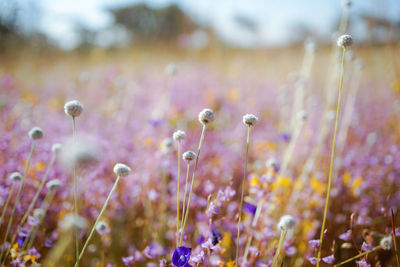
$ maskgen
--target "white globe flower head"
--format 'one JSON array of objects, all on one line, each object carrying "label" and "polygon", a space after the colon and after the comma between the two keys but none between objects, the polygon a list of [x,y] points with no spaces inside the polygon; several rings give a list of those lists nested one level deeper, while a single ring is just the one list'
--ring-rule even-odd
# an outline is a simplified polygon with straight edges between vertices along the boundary
[{"label": "white globe flower head", "polygon": [[289,215],[286,215],[282,216],[278,224],[278,228],[282,231],[286,231],[290,230],[294,228],[296,224],[296,221],[293,216]]},{"label": "white globe flower head", "polygon": [[68,102],[64,105],[64,110],[67,115],[72,117],[74,118],[80,116],[84,108],[82,104],[78,101],[77,100],[73,100]]},{"label": "white globe flower head", "polygon": [[82,137],[78,136],[77,140],[74,140],[74,138],[70,138],[66,140],[63,144],[60,154],[61,163],[65,169],[70,170],[74,166],[82,168],[86,167],[98,161],[101,157],[101,148],[97,140],[87,137]]},{"label": "white globe flower head", "polygon": [[53,153],[58,154],[61,152],[62,146],[61,144],[57,143],[55,144],[53,144],[51,149]]},{"label": "white globe flower head", "polygon": [[387,250],[391,250],[393,246],[393,241],[392,236],[387,236],[383,238],[382,238],[380,242],[380,247],[381,245],[382,249]]},{"label": "white globe flower head", "polygon": [[173,76],[177,74],[178,70],[177,66],[175,65],[177,64],[170,63],[172,64],[168,64],[165,68],[165,72],[168,76],[169,75]]},{"label": "white globe flower head", "polygon": [[257,123],[258,119],[259,118],[252,114],[247,114],[243,116],[243,123],[248,126],[253,126]]},{"label": "white globe flower head", "polygon": [[22,179],[22,175],[18,172],[14,172],[9,175],[9,179],[13,181],[14,182],[23,180]]},{"label": "white globe flower head", "polygon": [[187,151],[185,152],[184,152],[182,156],[185,161],[189,162],[195,159],[196,157],[196,153],[192,151]]},{"label": "white globe flower head", "polygon": [[103,221],[99,221],[97,225],[96,226],[96,230],[100,235],[104,235],[110,232],[110,229],[107,223]]},{"label": "white globe flower head", "polygon": [[38,208],[33,211],[33,216],[38,219],[40,220],[44,218],[46,212],[45,211],[43,208]]},{"label": "white globe flower head", "polygon": [[349,46],[353,45],[353,39],[351,35],[345,34],[343,35],[341,35],[337,40],[337,45],[340,47],[345,48]]},{"label": "white globe flower head", "polygon": [[34,127],[29,131],[29,135],[32,140],[38,140],[42,138],[43,136],[43,132],[41,128],[39,127]]},{"label": "white globe flower head", "polygon": [[129,167],[126,165],[121,163],[117,163],[117,165],[116,163],[113,169],[114,173],[118,176],[127,176],[129,175],[131,171],[130,167]]},{"label": "white globe flower head", "polygon": [[181,141],[185,139],[186,137],[186,133],[184,131],[178,130],[174,132],[173,135],[173,139],[177,141]]},{"label": "white globe flower head", "polygon": [[46,186],[49,190],[54,191],[60,188],[62,185],[61,181],[58,179],[54,179],[49,181],[46,183]]},{"label": "white globe flower head", "polygon": [[61,221],[60,220],[60,225],[59,225],[62,230],[67,231],[85,230],[87,226],[87,224],[86,220],[82,217],[78,215],[72,214],[74,213],[70,213],[66,215],[65,215]]},{"label": "white globe flower head", "polygon": [[173,150],[173,142],[171,138],[166,138],[161,142],[160,147],[161,151],[165,154],[171,153]]},{"label": "white globe flower head", "polygon": [[205,125],[214,121],[215,120],[215,116],[214,112],[210,109],[203,109],[199,114],[198,118],[201,124]]},{"label": "white globe flower head", "polygon": [[267,160],[266,163],[266,167],[269,168],[277,168],[279,165],[278,161],[274,158],[271,158]]}]

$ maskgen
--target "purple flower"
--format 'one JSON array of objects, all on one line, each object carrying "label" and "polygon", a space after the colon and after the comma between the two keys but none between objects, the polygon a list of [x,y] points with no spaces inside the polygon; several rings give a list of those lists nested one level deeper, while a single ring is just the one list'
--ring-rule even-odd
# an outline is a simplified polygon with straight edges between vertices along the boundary
[{"label": "purple flower", "polygon": [[315,249],[319,248],[320,244],[320,240],[314,239],[316,240],[309,240],[308,242],[311,246],[314,250]]},{"label": "purple flower", "polygon": [[207,215],[211,217],[213,213],[214,214],[218,214],[216,215],[220,214],[220,212],[217,206],[212,202],[210,202],[209,206],[206,212]]},{"label": "purple flower", "polygon": [[203,250],[201,250],[200,253],[192,257],[191,261],[194,263],[199,264],[203,262],[205,257],[205,254]]},{"label": "purple flower", "polygon": [[365,259],[361,259],[360,261],[356,261],[356,263],[357,267],[371,267],[371,265],[367,263]]},{"label": "purple flower", "polygon": [[351,231],[348,231],[344,233],[340,235],[339,234],[339,239],[341,239],[345,241],[350,241],[351,239]]},{"label": "purple flower", "polygon": [[191,248],[190,248],[183,246],[179,246],[181,247],[177,247],[174,252],[172,258],[172,262],[174,266],[181,267],[191,267],[193,266],[189,264],[189,260],[191,255]]},{"label": "purple flower", "polygon": [[364,241],[361,248],[362,251],[369,251],[373,250],[373,247],[372,246],[368,244]]},{"label": "purple flower", "polygon": [[38,258],[42,257],[41,256],[41,254],[37,252],[39,251],[35,250],[37,249],[33,247],[34,248],[32,248],[28,250],[28,254],[31,256],[36,256]]},{"label": "purple flower", "polygon": [[255,215],[257,208],[257,206],[250,203],[248,203],[246,202],[243,207],[243,212],[245,213],[249,213],[253,215]]},{"label": "purple flower", "polygon": [[322,261],[331,265],[335,262],[335,258],[334,255],[332,255],[322,258]]},{"label": "purple flower", "polygon": [[46,238],[44,242],[44,246],[50,248],[54,246],[54,244],[52,240]]},{"label": "purple flower", "polygon": [[38,226],[40,222],[39,219],[33,216],[29,216],[28,219],[28,224],[31,226]]},{"label": "purple flower", "polygon": [[123,257],[121,258],[125,266],[128,266],[134,264],[135,260],[134,261],[134,256],[129,256],[127,257]]},{"label": "purple flower", "polygon": [[318,261],[316,257],[307,257],[307,259],[312,265],[316,265]]}]

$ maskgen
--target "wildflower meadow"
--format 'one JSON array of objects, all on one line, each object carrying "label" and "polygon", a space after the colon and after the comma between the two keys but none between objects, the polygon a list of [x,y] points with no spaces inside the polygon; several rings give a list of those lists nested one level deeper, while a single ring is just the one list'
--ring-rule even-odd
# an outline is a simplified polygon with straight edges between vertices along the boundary
[{"label": "wildflower meadow", "polygon": [[346,0],[340,10],[340,23],[326,43],[308,37],[295,46],[266,49],[235,49],[215,45],[198,51],[154,43],[121,50],[94,48],[85,52],[12,49],[0,56],[0,266],[90,266],[99,267],[130,266],[191,267],[200,266],[241,267],[285,266],[400,266],[400,48],[398,40],[377,45],[362,43],[350,26],[351,2]]}]

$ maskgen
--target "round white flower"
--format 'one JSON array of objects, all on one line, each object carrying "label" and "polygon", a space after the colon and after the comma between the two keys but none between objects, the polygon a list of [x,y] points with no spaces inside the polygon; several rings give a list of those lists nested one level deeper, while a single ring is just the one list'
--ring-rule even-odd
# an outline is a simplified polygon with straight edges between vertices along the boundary
[{"label": "round white flower", "polygon": [[74,118],[75,117],[79,117],[82,112],[84,107],[83,106],[80,102],[76,100],[74,100],[67,102],[64,106],[64,110],[66,114]]},{"label": "round white flower", "polygon": [[125,176],[129,175],[131,171],[130,167],[129,167],[126,165],[121,163],[117,163],[114,167],[113,172],[114,170],[114,173],[118,176]]},{"label": "round white flower", "polygon": [[29,135],[32,140],[38,140],[42,138],[43,136],[43,132],[41,128],[39,127],[34,127],[29,131]]},{"label": "round white flower", "polygon": [[257,123],[258,119],[259,118],[252,114],[247,114],[243,116],[243,123],[248,126],[253,126]]},{"label": "round white flower", "polygon": [[198,118],[201,124],[205,125],[215,120],[215,116],[214,112],[210,109],[203,109],[199,114]]}]

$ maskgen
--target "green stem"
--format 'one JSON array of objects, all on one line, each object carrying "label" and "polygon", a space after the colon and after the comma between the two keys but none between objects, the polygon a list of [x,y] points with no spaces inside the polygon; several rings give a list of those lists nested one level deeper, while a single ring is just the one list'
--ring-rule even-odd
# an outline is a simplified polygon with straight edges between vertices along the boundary
[{"label": "green stem", "polygon": [[327,191],[325,204],[323,220],[320,235],[320,245],[318,250],[317,261],[317,267],[319,267],[319,264],[321,256],[321,250],[323,242],[323,238],[324,234],[329,201],[331,187],[332,181],[332,176],[334,163],[335,151],[336,140],[339,120],[340,111],[341,107],[341,102],[343,83],[344,69],[344,65],[346,50],[347,49],[343,48],[343,51],[341,68],[340,83],[337,104],[336,116],[335,120],[334,133],[331,151],[330,166],[329,171]]},{"label": "green stem", "polygon": [[38,188],[36,193],[30,205],[24,215],[19,224],[21,226],[24,224],[33,208],[42,190],[45,185],[49,172],[53,165],[55,161],[55,155],[53,155],[48,166],[44,176],[43,177],[41,183]]},{"label": "green stem", "polygon": [[339,263],[339,264],[334,265],[334,267],[343,265],[356,259],[366,255],[377,250],[378,249],[382,247],[379,245],[375,247],[372,250],[366,251],[355,256],[351,258]]},{"label": "green stem", "polygon": [[206,124],[203,124],[203,126],[199,143],[198,152],[196,158],[191,184],[186,211],[184,221],[184,225],[183,223],[180,239],[180,245],[182,245],[182,242],[187,221],[189,212],[189,210],[193,188],[195,180],[196,171],[197,171],[198,162],[202,145],[204,138],[206,128]]},{"label": "green stem", "polygon": [[3,223],[3,221],[8,205],[10,200],[13,194],[14,189],[15,185],[15,183],[13,180],[12,186],[9,192],[9,194],[6,201],[5,205],[4,205],[0,220],[0,225],[4,224]]},{"label": "green stem", "polygon": [[279,257],[280,251],[283,245],[284,240],[286,236],[287,232],[286,230],[285,230],[281,232],[280,239],[278,245],[277,250],[274,257],[272,265],[272,267],[274,267],[278,266]]},{"label": "green stem", "polygon": [[187,166],[186,177],[185,182],[185,186],[184,195],[182,211],[182,215],[181,226],[183,226],[183,225],[185,214],[186,198],[188,185],[189,173],[190,168],[190,164],[188,161]]},{"label": "green stem", "polygon": [[176,246],[178,246],[179,240],[179,213],[180,207],[179,203],[180,187],[180,170],[181,146],[181,142],[179,139],[178,146],[177,160],[178,162],[178,168],[177,187],[177,209],[176,228]]},{"label": "green stem", "polygon": [[[21,193],[26,180],[27,175],[30,164],[34,149],[35,145],[35,140],[33,140],[28,158],[23,177],[22,178],[17,194],[15,201],[9,220],[6,232],[3,243],[4,244],[6,243],[12,224],[16,208],[19,202],[21,197]],[[4,253],[4,251],[3,249],[0,255],[0,262],[2,258]],[[12,244],[10,244],[10,247],[12,247]]]},{"label": "green stem", "polygon": [[241,221],[244,196],[244,190],[245,182],[247,174],[248,154],[249,147],[250,131],[250,126],[248,126],[247,136],[246,145],[245,164],[244,168],[244,172],[242,180],[241,191],[241,196],[239,210],[238,226],[237,231],[237,240],[236,249],[235,266],[238,267],[239,246],[240,232]]},{"label": "green stem", "polygon": [[120,176],[117,176],[117,178],[106,200],[97,218],[83,247],[75,264],[75,267],[76,267],[79,265],[79,261],[83,256],[86,249],[93,235],[97,225],[101,218],[106,208],[107,207],[112,195],[115,190],[120,179]]},{"label": "green stem", "polygon": [[[74,163],[73,170],[74,193],[74,210],[75,216],[78,216],[79,215],[78,204],[78,198],[77,179],[77,174],[76,163]],[[76,229],[75,234],[75,251],[77,266],[79,266],[79,236],[78,229]],[[72,117],[73,134],[73,138],[75,144],[76,142],[76,126],[75,117]]]}]

